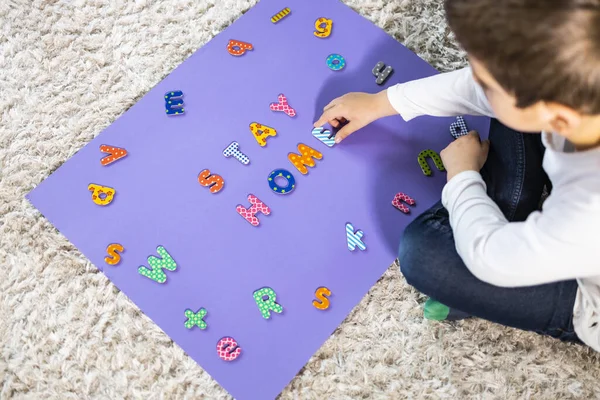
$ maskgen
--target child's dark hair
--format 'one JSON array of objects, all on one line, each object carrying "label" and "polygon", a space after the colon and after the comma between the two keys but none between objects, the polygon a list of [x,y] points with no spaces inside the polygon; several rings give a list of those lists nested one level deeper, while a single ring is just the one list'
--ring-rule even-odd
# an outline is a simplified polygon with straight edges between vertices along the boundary
[{"label": "child's dark hair", "polygon": [[503,88],[516,97],[518,107],[524,108],[539,101],[556,102],[587,114],[600,114],[600,0],[445,0],[445,7],[449,24],[463,48],[484,65]]}]

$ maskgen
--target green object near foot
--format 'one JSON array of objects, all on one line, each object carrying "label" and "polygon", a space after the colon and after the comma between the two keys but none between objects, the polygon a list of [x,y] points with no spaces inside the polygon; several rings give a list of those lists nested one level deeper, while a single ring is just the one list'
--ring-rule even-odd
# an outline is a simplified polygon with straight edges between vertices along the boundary
[{"label": "green object near foot", "polygon": [[429,320],[441,321],[446,320],[450,312],[449,307],[433,299],[429,298],[426,302],[424,308],[424,317]]}]

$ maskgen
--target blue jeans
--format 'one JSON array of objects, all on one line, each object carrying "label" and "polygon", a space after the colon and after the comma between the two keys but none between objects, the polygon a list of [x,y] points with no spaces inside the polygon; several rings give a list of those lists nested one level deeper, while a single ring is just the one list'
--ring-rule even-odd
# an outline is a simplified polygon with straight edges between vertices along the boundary
[{"label": "blue jeans", "polygon": [[[448,211],[439,202],[415,219],[405,230],[399,250],[399,260],[402,272],[408,283],[421,292],[455,310],[500,324],[551,336],[566,341],[579,341],[573,329],[572,317],[577,287],[576,281],[572,280],[530,287],[510,288],[497,287],[479,280],[469,271],[456,251],[453,234],[449,221]],[[542,167],[544,148],[541,142],[541,135],[520,133],[504,126],[496,120],[492,120],[490,128],[490,153],[481,174],[487,185],[488,194],[498,205],[509,221],[524,221],[531,212],[538,210],[544,186],[550,188],[550,182]]]}]

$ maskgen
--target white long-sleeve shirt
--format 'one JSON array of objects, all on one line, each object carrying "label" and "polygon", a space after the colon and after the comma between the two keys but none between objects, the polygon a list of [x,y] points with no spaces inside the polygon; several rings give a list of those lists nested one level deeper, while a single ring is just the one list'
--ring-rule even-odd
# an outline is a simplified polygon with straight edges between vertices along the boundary
[{"label": "white long-sleeve shirt", "polygon": [[[552,193],[543,204],[543,210],[534,212],[524,222],[509,222],[486,192],[486,186],[478,171],[466,171],[458,174],[445,185],[442,194],[442,202],[448,210],[458,253],[469,270],[479,279],[496,286],[509,287],[529,286],[577,278],[579,287],[574,308],[573,326],[580,339],[595,350],[600,352],[600,148],[577,152],[565,152],[565,139],[557,134],[543,133],[542,141],[547,148],[542,165],[553,185]],[[481,87],[473,80],[470,68],[460,70],[390,87],[387,92],[390,102],[406,121],[422,115],[443,116],[471,115],[494,116]]]}]

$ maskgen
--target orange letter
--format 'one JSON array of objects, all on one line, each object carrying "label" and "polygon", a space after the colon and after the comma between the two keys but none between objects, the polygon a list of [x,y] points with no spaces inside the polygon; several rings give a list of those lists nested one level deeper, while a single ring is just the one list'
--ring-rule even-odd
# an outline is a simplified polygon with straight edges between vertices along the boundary
[{"label": "orange letter", "polygon": [[224,186],[224,182],[223,178],[219,175],[211,175],[210,170],[206,169],[199,174],[198,180],[201,185],[206,187],[210,187],[210,192],[215,193],[219,192]]},{"label": "orange letter", "polygon": [[247,50],[253,50],[253,48],[252,44],[240,41],[234,40],[230,40],[227,49],[230,54],[236,56],[240,56],[244,54]]},{"label": "orange letter", "polygon": [[323,310],[329,308],[330,302],[328,298],[325,296],[331,296],[331,292],[328,288],[324,287],[321,287],[316,290],[315,297],[318,299],[313,301],[313,306],[318,309]]},{"label": "orange letter", "polygon": [[126,156],[128,151],[122,148],[114,147],[106,145],[100,145],[100,151],[109,155],[101,159],[101,165],[105,166],[110,164]]},{"label": "orange letter", "polygon": [[319,152],[304,144],[299,144],[298,149],[302,156],[294,153],[289,153],[288,158],[297,169],[303,174],[307,174],[308,170],[305,166],[315,167],[315,162],[312,158],[318,159],[322,159],[322,153]]},{"label": "orange letter", "polygon": [[105,257],[105,262],[110,265],[116,265],[120,262],[121,258],[120,254],[117,253],[122,252],[124,251],[124,247],[120,244],[114,243],[115,244],[110,244],[107,248],[108,257]]}]

